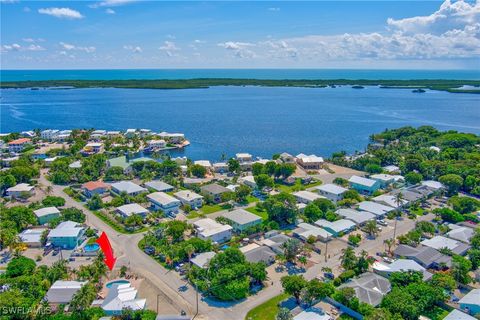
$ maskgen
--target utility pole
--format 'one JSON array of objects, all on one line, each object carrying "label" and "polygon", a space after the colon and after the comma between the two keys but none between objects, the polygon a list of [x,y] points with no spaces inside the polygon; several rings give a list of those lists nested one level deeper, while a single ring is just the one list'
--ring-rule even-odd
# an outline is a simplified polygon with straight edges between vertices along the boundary
[{"label": "utility pole", "polygon": [[196,299],[196,310],[195,314],[192,319],[193,320],[194,320],[197,315],[198,315],[199,311],[199,303],[198,288],[196,284],[195,283]]},{"label": "utility pole", "polygon": [[395,244],[396,235],[397,227],[398,217],[395,217],[394,231],[393,238],[393,243]]},{"label": "utility pole", "polygon": [[327,258],[328,244],[328,240],[326,241],[325,254],[325,262],[327,262]]}]

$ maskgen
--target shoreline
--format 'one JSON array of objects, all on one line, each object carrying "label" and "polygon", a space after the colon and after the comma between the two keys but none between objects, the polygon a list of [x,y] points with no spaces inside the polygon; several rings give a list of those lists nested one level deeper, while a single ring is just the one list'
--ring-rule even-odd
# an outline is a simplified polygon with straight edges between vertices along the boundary
[{"label": "shoreline", "polygon": [[[359,89],[364,86],[376,86],[380,88],[399,89],[426,89],[438,91],[444,91],[452,93],[465,93],[480,94],[480,80],[394,80],[370,80],[362,79],[358,80],[338,79],[298,80],[293,79],[275,80],[249,79],[219,78],[197,78],[195,79],[165,80],[138,80],[134,79],[130,80],[48,80],[26,81],[13,81],[0,83],[0,89],[30,89],[35,90],[48,88],[60,90],[87,88],[111,88],[134,89],[159,89],[163,90],[184,89],[204,89],[217,86],[250,86],[273,87],[288,87],[321,88],[340,86],[352,86],[352,88]],[[474,87],[475,89],[465,89],[465,86]]]}]

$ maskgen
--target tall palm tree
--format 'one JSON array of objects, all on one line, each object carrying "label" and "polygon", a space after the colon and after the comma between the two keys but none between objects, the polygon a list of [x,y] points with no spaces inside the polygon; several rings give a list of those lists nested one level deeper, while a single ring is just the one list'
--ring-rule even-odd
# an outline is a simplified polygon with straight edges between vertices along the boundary
[{"label": "tall palm tree", "polygon": [[50,185],[48,185],[45,191],[46,191],[46,194],[49,195],[53,192],[53,187]]},{"label": "tall palm tree", "polygon": [[[398,208],[397,209],[397,214],[401,216],[403,201],[404,198],[402,193],[400,192],[395,195],[395,202]],[[393,237],[393,241],[395,241],[397,228],[397,224],[398,220],[396,216],[395,220]]]},{"label": "tall palm tree", "polygon": [[384,243],[387,247],[387,250],[390,255],[391,253],[391,248],[394,242],[393,239],[386,239],[385,238]]},{"label": "tall palm tree", "polygon": [[365,231],[366,231],[368,235],[372,236],[375,238],[378,232],[378,230],[376,222],[377,221],[371,220],[367,222],[365,226]]}]

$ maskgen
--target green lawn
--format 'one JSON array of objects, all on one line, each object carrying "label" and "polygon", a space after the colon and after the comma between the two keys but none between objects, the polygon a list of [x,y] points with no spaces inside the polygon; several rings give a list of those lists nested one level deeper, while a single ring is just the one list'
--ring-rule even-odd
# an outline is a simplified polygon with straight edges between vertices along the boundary
[{"label": "green lawn", "polygon": [[287,185],[282,183],[277,183],[275,184],[275,188],[282,192],[290,193],[298,191],[317,186],[322,184],[322,181],[316,180],[315,180],[311,183],[307,185],[303,185],[301,182],[301,179],[296,179],[296,180],[295,184],[291,185]]},{"label": "green lawn", "polygon": [[284,293],[277,296],[250,310],[246,315],[245,320],[275,320],[275,317],[278,311],[278,304],[290,295]]},{"label": "green lawn", "polygon": [[147,227],[143,227],[134,231],[133,232],[126,229],[123,225],[112,219],[107,215],[100,211],[90,211],[94,214],[104,222],[114,229],[115,230],[121,233],[128,234],[136,233],[140,233],[145,231],[149,229]]},{"label": "green lawn", "polygon": [[251,195],[250,195],[246,197],[246,199],[249,204],[252,203],[257,202],[259,199]]},{"label": "green lawn", "polygon": [[449,313],[450,312],[446,310],[441,308],[442,307],[435,306],[432,310],[423,314],[425,316],[432,320],[440,320],[446,317]]},{"label": "green lawn", "polygon": [[263,220],[267,220],[268,219],[268,215],[266,211],[261,211],[256,208],[256,206],[252,207],[250,207],[245,210],[249,212],[250,212],[256,215],[261,217]]},{"label": "green lawn", "polygon": [[226,205],[217,204],[213,205],[203,205],[200,210],[202,212],[205,214],[209,214],[222,210],[228,209],[228,206]]}]

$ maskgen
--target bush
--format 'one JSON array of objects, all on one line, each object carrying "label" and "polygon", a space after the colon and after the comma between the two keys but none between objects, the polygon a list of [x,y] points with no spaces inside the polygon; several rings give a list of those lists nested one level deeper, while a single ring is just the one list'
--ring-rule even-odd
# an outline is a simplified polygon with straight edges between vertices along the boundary
[{"label": "bush", "polygon": [[56,207],[60,207],[65,205],[65,199],[64,199],[61,197],[51,196],[47,196],[46,198],[42,200],[42,204],[47,207],[53,206]]}]

